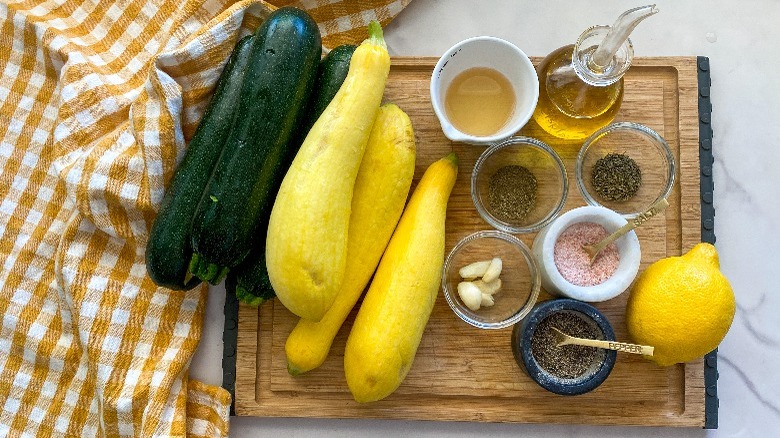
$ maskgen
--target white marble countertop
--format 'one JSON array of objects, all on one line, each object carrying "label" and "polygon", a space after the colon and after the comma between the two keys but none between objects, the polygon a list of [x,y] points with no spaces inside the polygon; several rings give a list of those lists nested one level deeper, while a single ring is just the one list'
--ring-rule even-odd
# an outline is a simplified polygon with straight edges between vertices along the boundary
[{"label": "white marble countertop", "polygon": [[[780,295],[774,292],[774,281],[780,277],[780,234],[771,229],[771,219],[780,217],[780,190],[777,167],[780,163],[780,105],[780,81],[774,76],[780,72],[780,24],[780,2],[774,0],[725,1],[719,0],[656,1],[661,12],[640,25],[632,35],[636,56],[663,56],[701,55],[710,57],[711,65],[715,164],[714,168],[717,247],[722,269],[733,285],[739,306],[731,330],[719,348],[719,430],[684,429],[455,423],[408,421],[232,418],[230,436],[343,437],[391,436],[440,437],[492,436],[591,437],[748,437],[777,436],[780,432],[780,374],[774,371],[780,361]],[[387,27],[385,35],[392,55],[437,56],[459,40],[478,35],[492,35],[509,40],[531,55],[542,56],[560,46],[574,42],[581,31],[593,24],[611,24],[622,11],[645,3],[610,0],[481,0],[415,0]],[[220,286],[210,292],[203,337],[192,363],[191,376],[210,384],[221,385],[221,370],[224,291]]]}]

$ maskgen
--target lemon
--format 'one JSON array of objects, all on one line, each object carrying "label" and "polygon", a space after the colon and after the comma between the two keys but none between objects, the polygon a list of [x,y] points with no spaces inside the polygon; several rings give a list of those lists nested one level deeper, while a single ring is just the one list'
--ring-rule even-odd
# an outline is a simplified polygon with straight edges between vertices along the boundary
[{"label": "lemon", "polygon": [[655,346],[654,356],[648,358],[663,366],[690,361],[704,355],[716,347],[726,335],[734,317],[736,305],[733,291],[727,279],[720,271],[717,251],[712,244],[699,243],[683,256],[664,258],[650,265],[637,279],[629,297],[626,312],[627,327],[630,335],[636,343]]}]

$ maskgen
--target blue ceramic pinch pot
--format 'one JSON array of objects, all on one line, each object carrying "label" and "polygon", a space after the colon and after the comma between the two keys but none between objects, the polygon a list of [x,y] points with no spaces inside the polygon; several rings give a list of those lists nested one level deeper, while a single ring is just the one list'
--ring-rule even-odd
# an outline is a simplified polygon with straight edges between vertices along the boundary
[{"label": "blue ceramic pinch pot", "polygon": [[565,312],[580,318],[592,326],[595,330],[599,339],[614,341],[615,337],[614,331],[605,316],[594,307],[589,304],[571,299],[556,299],[536,304],[523,321],[514,326],[511,340],[513,353],[517,362],[535,382],[545,389],[556,394],[565,395],[580,395],[593,390],[603,383],[611,372],[616,361],[616,351],[603,349],[598,349],[594,358],[584,373],[574,378],[562,378],[546,370],[539,364],[532,351],[532,341],[538,325],[548,317],[559,312]]}]

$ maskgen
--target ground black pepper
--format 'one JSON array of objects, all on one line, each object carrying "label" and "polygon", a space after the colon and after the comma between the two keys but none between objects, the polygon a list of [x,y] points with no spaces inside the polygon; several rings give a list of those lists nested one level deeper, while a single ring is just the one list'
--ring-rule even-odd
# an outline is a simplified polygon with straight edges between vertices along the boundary
[{"label": "ground black pepper", "polygon": [[632,198],[640,188],[642,180],[641,175],[641,170],[635,161],[627,155],[618,153],[610,153],[596,161],[592,170],[592,184],[597,194],[604,200],[609,201],[623,202]]},{"label": "ground black pepper", "polygon": [[534,332],[531,342],[531,350],[534,357],[541,368],[557,377],[569,379],[578,377],[586,373],[593,364],[598,352],[598,348],[574,345],[557,346],[556,335],[552,328],[552,326],[571,336],[590,339],[599,339],[597,330],[588,322],[570,312],[557,312],[547,317],[539,323]]},{"label": "ground black pepper", "polygon": [[489,205],[493,214],[499,219],[509,222],[521,221],[526,218],[535,205],[537,197],[537,181],[533,173],[523,166],[515,165],[508,165],[497,170],[490,178],[488,190]]}]

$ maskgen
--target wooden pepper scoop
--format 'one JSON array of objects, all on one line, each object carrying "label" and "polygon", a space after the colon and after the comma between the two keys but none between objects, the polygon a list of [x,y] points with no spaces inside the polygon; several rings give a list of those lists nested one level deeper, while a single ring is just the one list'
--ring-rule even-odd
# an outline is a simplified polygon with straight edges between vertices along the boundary
[{"label": "wooden pepper scoop", "polygon": [[571,336],[566,334],[554,327],[551,328],[555,333],[557,346],[570,345],[577,345],[593,347],[625,352],[650,356],[653,356],[654,347],[612,341],[585,339]]}]

